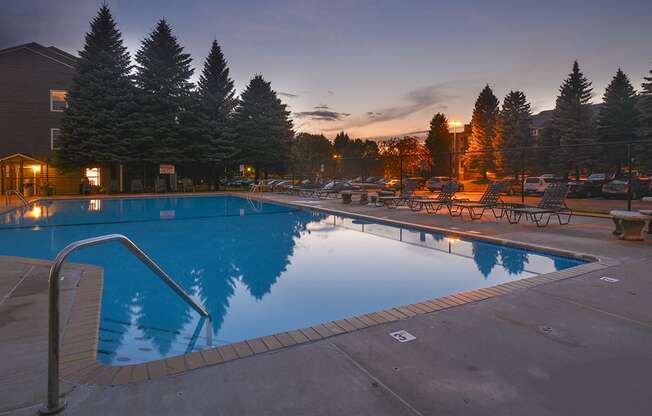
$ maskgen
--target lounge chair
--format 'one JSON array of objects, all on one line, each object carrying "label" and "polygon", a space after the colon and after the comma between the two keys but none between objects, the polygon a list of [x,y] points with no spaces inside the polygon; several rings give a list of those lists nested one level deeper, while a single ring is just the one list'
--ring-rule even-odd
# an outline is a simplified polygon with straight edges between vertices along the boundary
[{"label": "lounge chair", "polygon": [[433,198],[429,198],[413,199],[411,202],[411,209],[414,211],[419,211],[425,208],[428,214],[436,214],[441,209],[445,207],[448,209],[449,213],[451,213],[451,207],[454,201],[454,197],[456,192],[455,187],[451,186],[444,186],[439,194],[438,194]]},{"label": "lounge chair", "polygon": [[453,201],[450,211],[450,215],[454,217],[458,217],[462,216],[465,209],[466,209],[471,219],[476,220],[481,218],[486,210],[490,209],[496,218],[502,218],[505,213],[505,206],[501,200],[500,194],[503,188],[503,184],[498,182],[492,182],[487,188],[479,200],[474,202],[472,201]]},{"label": "lounge chair", "polygon": [[181,181],[182,188],[182,192],[193,192],[195,191],[195,187],[192,179],[190,178],[183,178]]},{"label": "lounge chair", "polygon": [[411,207],[412,201],[415,197],[415,192],[416,188],[413,186],[406,186],[400,191],[399,195],[389,196],[379,196],[377,199],[377,206],[385,206],[388,208],[395,208],[399,206],[404,205]]},{"label": "lounge chair", "polygon": [[[565,225],[570,222],[572,215],[572,211],[566,204],[565,200],[569,189],[565,183],[552,183],[546,188],[540,202],[535,206],[515,206],[511,207],[506,210],[507,218],[510,224],[518,224],[523,216],[528,220],[534,222],[539,227],[544,227],[548,225],[551,217],[556,216],[560,225]],[[566,221],[562,221],[562,214],[568,217]],[[542,219],[547,215],[545,223]]]}]

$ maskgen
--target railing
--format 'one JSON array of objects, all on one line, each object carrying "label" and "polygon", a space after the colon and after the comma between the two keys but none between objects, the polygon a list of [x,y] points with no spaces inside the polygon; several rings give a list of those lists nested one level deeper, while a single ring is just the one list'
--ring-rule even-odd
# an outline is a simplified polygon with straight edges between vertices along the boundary
[{"label": "railing", "polygon": [[17,195],[19,199],[23,202],[24,206],[29,206],[29,202],[26,200],[22,193],[15,189],[11,189],[6,192],[5,197],[5,205],[9,205],[10,200],[10,196],[13,194]]},{"label": "railing", "polygon": [[191,306],[203,317],[210,319],[210,315],[203,306],[193,299],[155,262],[133,242],[125,236],[120,234],[110,234],[77,241],[70,244],[60,251],[56,257],[49,273],[49,324],[48,353],[48,387],[47,400],[44,406],[40,411],[41,414],[51,414],[59,412],[65,407],[66,403],[59,398],[59,357],[60,353],[59,330],[60,311],[59,306],[59,274],[65,260],[73,252],[79,249],[114,241],[120,242],[155,273],[167,285],[172,289],[186,302]]}]

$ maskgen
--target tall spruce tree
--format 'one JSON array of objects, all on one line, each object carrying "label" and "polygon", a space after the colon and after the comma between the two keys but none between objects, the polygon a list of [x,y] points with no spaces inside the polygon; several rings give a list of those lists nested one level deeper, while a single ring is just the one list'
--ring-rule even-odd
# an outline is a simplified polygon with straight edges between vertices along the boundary
[{"label": "tall spruce tree", "polygon": [[495,156],[493,152],[495,144],[495,130],[499,108],[499,102],[489,85],[486,85],[476,100],[471,122],[471,136],[466,157],[466,162],[469,169],[478,171],[486,181],[488,172],[495,170]]},{"label": "tall spruce tree", "polygon": [[448,128],[448,121],[446,117],[443,113],[436,113],[433,117],[430,123],[430,127],[428,135],[425,140],[425,145],[430,154],[433,175],[443,176],[450,173],[451,164],[452,136]]},{"label": "tall spruce tree", "polygon": [[239,159],[244,163],[254,164],[257,180],[262,170],[266,176],[271,169],[282,170],[283,164],[289,160],[291,142],[294,135],[292,122],[289,117],[290,114],[286,107],[277,96],[276,92],[272,90],[270,82],[265,81],[261,75],[255,75],[240,96],[240,103],[235,112],[234,118],[237,134],[237,145],[240,150]]},{"label": "tall spruce tree", "polygon": [[512,175],[517,178],[520,170],[524,167],[525,159],[529,156],[526,149],[533,145],[531,133],[532,116],[530,104],[527,101],[525,94],[520,91],[510,91],[505,98],[499,115],[496,127],[496,146],[498,150],[497,159],[498,168],[505,174]]},{"label": "tall spruce tree", "polygon": [[234,81],[230,78],[228,64],[217,41],[214,40],[203,67],[198,84],[198,112],[200,136],[197,159],[207,163],[223,163],[235,156],[238,151],[234,144],[235,137],[232,120],[233,113],[237,104],[235,96]]},{"label": "tall spruce tree", "polygon": [[605,145],[601,159],[611,171],[619,172],[626,158],[626,148],[622,145],[618,146],[619,143],[635,140],[639,129],[639,112],[637,106],[637,95],[627,75],[619,68],[612,80],[607,87],[603,96],[603,105],[599,113],[597,123],[597,138]]},{"label": "tall spruce tree", "polygon": [[183,47],[179,44],[168,23],[161,19],[148,37],[142,41],[141,46],[136,55],[137,68],[136,83],[139,89],[138,125],[134,132],[133,151],[143,161],[153,163],[181,163],[188,162],[187,154],[184,150],[190,141],[197,138],[183,134],[181,122],[187,116],[186,112],[192,104],[191,90],[192,86],[189,80],[193,72],[190,55],[183,52]]},{"label": "tall spruce tree", "polygon": [[333,143],[334,150],[341,155],[345,153],[346,148],[350,145],[351,141],[350,137],[344,131],[340,131],[342,132],[337,133]]},{"label": "tall spruce tree", "polygon": [[97,165],[109,166],[114,164],[130,162],[131,156],[128,140],[128,116],[132,110],[134,89],[130,77],[130,57],[108,6],[102,5],[90,25],[90,31],[86,34],[84,47],[76,66],[76,72],[67,96],[68,107],[64,112],[62,123],[61,147],[56,156],[56,162],[61,168],[72,169]]},{"label": "tall spruce tree", "polygon": [[580,70],[578,62],[573,63],[572,71],[560,87],[560,93],[556,100],[556,106],[551,120],[548,127],[549,131],[545,133],[548,145],[573,146],[549,151],[548,156],[549,165],[558,173],[567,174],[573,171],[578,178],[581,169],[594,167],[596,157],[596,148],[590,144],[595,144],[594,135],[594,119],[590,101],[592,94],[591,84]]},{"label": "tall spruce tree", "polygon": [[[638,108],[640,115],[639,138],[646,141],[652,141],[652,70],[649,70],[649,77],[644,77],[644,80],[638,101]],[[637,145],[636,148],[637,159],[642,161],[641,165],[649,171],[647,172],[652,172],[652,143],[647,143],[645,144]]]}]

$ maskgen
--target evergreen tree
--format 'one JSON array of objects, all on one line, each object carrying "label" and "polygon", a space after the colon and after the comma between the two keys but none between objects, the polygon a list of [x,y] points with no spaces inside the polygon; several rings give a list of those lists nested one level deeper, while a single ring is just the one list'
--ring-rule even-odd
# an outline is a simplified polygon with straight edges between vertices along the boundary
[{"label": "evergreen tree", "polygon": [[433,117],[430,123],[430,129],[427,137],[425,141],[425,145],[430,154],[432,169],[433,174],[440,176],[449,175],[451,164],[452,136],[448,128],[448,121],[446,117],[443,113],[436,113]]},{"label": "evergreen tree", "polygon": [[[639,139],[648,141],[652,141],[652,70],[649,71],[650,77],[644,77],[644,81],[642,84],[642,89],[639,96],[638,103],[638,109],[640,113],[640,118]],[[646,168],[648,172],[652,172],[652,143],[646,143],[648,144],[637,145],[636,148],[637,159],[643,161],[642,167]]]},{"label": "evergreen tree", "polygon": [[333,146],[330,140],[329,140],[322,134],[319,135],[306,133],[298,133],[292,144],[292,152],[294,158],[300,161],[316,161],[320,163],[323,161],[331,159],[333,152]]},{"label": "evergreen tree", "polygon": [[343,131],[341,131],[341,132],[337,134],[334,140],[333,145],[334,149],[337,153],[341,155],[344,154],[346,148],[350,145],[351,141],[351,140],[348,135]]},{"label": "evergreen tree", "polygon": [[142,43],[136,55],[137,68],[136,83],[139,88],[139,107],[138,116],[139,124],[134,133],[134,153],[144,161],[152,163],[181,163],[189,161],[184,150],[196,137],[189,137],[182,133],[181,120],[187,121],[188,111],[192,104],[191,90],[192,86],[188,79],[194,73],[190,66],[191,57],[183,51],[167,22],[161,19],[156,27]]},{"label": "evergreen tree", "polygon": [[256,169],[256,178],[258,178],[261,169],[267,174],[269,169],[280,168],[289,159],[291,141],[294,135],[292,122],[289,118],[290,113],[287,111],[286,107],[277,96],[276,92],[272,90],[269,82],[265,81],[261,75],[255,75],[242,94],[240,100],[240,104],[236,109],[234,117],[237,132],[238,146],[241,150],[240,159],[245,163],[253,164]]},{"label": "evergreen tree", "polygon": [[619,69],[607,87],[603,96],[603,105],[599,113],[597,123],[597,137],[605,146],[602,152],[602,158],[609,168],[619,172],[621,164],[626,160],[625,146],[608,146],[612,144],[635,140],[639,127],[639,112],[636,104],[637,100],[636,93],[628,77],[622,70]]},{"label": "evergreen tree", "polygon": [[85,37],[85,43],[76,66],[76,72],[67,96],[68,107],[64,112],[62,123],[61,147],[57,154],[57,164],[63,169],[71,169],[95,165],[109,165],[128,162],[131,158],[128,140],[128,115],[132,110],[134,89],[130,77],[130,57],[108,6],[102,5],[97,15],[91,22],[91,28]]},{"label": "evergreen tree", "polygon": [[198,94],[199,104],[198,113],[201,136],[198,159],[210,163],[222,163],[236,155],[237,150],[234,144],[235,137],[231,120],[235,108],[237,103],[233,81],[230,77],[228,66],[218,42],[214,40],[200,76],[198,84]]},{"label": "evergreen tree", "polygon": [[595,160],[595,148],[589,145],[595,142],[593,138],[594,132],[594,126],[593,111],[589,102],[592,96],[591,84],[580,70],[578,63],[575,61],[571,72],[560,88],[560,94],[556,100],[556,106],[545,137],[548,145],[574,146],[548,151],[548,157],[549,165],[559,173],[566,175],[570,172],[574,172],[578,178],[581,168],[591,168]]},{"label": "evergreen tree", "polygon": [[483,174],[483,179],[487,179],[488,171],[495,171],[495,157],[493,153],[495,137],[495,130],[497,118],[499,111],[499,102],[490,87],[487,84],[480,94],[476,101],[472,116],[471,125],[471,136],[467,152],[466,159],[467,165],[469,169],[478,171]]},{"label": "evergreen tree", "polygon": [[496,147],[498,148],[497,163],[499,168],[503,173],[511,175],[517,178],[527,155],[524,150],[515,151],[509,149],[517,149],[528,148],[533,145],[531,138],[531,129],[532,119],[531,108],[524,93],[520,91],[511,91],[505,98],[498,119],[496,127]]}]

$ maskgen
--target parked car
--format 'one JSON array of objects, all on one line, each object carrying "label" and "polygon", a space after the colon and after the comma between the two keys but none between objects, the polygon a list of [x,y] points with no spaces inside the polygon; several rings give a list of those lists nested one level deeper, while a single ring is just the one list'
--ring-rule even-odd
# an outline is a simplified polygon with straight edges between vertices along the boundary
[{"label": "parked car", "polygon": [[545,178],[541,176],[537,177],[530,177],[526,178],[524,186],[524,195],[540,194],[544,193],[549,184],[553,182],[553,178],[551,177]]},{"label": "parked car", "polygon": [[224,182],[225,187],[226,186],[233,187],[247,187],[253,183],[254,183],[254,180],[246,178],[240,177],[234,177],[236,178],[229,179]]},{"label": "parked car", "polygon": [[568,190],[569,188],[568,196],[572,196],[584,198],[590,198],[602,195],[602,186],[608,182],[607,174],[601,173],[595,173],[597,174],[592,174],[587,178],[568,182]]},{"label": "parked car", "polygon": [[448,177],[440,176],[436,177],[431,177],[426,183],[426,187],[430,192],[441,191],[444,186],[451,184],[456,191],[464,191],[464,185],[458,181],[454,179],[450,180]]},{"label": "parked car", "polygon": [[[623,199],[627,198],[630,191],[630,184],[628,179],[615,179],[603,185],[602,190],[603,196],[608,199]],[[646,195],[650,192],[650,178],[632,178],[631,191],[632,199],[638,199]]]}]

